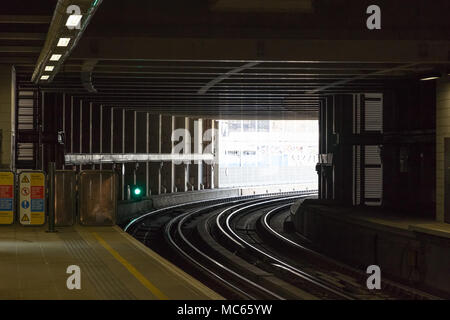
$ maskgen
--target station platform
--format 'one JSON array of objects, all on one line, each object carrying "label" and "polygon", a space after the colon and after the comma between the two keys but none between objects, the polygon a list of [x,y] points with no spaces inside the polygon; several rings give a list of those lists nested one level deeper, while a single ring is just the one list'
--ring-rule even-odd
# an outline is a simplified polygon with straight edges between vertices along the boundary
[{"label": "station platform", "polygon": [[385,208],[377,207],[350,207],[323,200],[307,200],[296,204],[291,207],[291,218],[297,232],[309,240],[316,249],[350,265],[365,271],[368,266],[373,264],[379,265],[383,273],[392,279],[430,292],[441,296],[450,297],[450,224],[443,223],[428,219],[416,217],[409,217]]},{"label": "station platform", "polygon": [[[151,300],[155,299],[166,300],[197,300],[222,299],[222,297],[158,255],[118,227],[87,227],[79,226],[59,228],[57,233],[46,233],[47,227],[26,227],[15,225],[0,227],[0,300],[27,300],[31,299],[58,300]],[[68,279],[74,273],[67,273],[68,267],[74,265],[80,268],[80,289],[69,290],[67,285]],[[73,276],[69,282],[74,283]]]}]

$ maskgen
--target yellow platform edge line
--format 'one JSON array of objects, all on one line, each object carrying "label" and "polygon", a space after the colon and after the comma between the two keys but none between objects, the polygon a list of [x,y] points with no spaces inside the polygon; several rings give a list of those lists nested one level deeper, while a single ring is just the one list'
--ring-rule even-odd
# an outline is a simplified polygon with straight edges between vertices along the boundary
[{"label": "yellow platform edge line", "polygon": [[118,261],[130,272],[133,276],[155,296],[160,300],[168,300],[169,298],[156,287],[132,265],[116,251],[102,238],[95,232],[92,233],[99,243]]},{"label": "yellow platform edge line", "polygon": [[138,249],[143,253],[158,263],[167,270],[171,272],[182,280],[188,283],[199,293],[205,296],[209,299],[216,300],[226,300],[226,299],[207,286],[191,276],[184,271],[179,268],[146,246],[126,232],[117,226],[112,227],[127,240]]}]

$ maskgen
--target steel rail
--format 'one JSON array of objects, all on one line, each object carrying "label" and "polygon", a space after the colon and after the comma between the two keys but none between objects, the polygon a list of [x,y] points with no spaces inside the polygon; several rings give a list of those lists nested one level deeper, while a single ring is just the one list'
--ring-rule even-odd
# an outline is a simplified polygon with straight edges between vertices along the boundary
[{"label": "steel rail", "polygon": [[[221,228],[228,238],[234,238],[235,242],[240,242],[242,247],[268,259],[273,262],[272,264],[280,265],[291,270],[292,273],[298,276],[298,277],[337,295],[345,299],[352,300],[355,298],[345,293],[326,282],[310,274],[291,265],[268,253],[262,250],[245,240],[234,231],[231,225],[231,219],[235,217],[239,214],[245,213],[262,205],[272,203],[277,201],[265,201],[260,203],[257,205],[251,205],[240,208],[230,213],[225,219],[225,228]],[[224,213],[223,211],[217,218],[215,222],[219,223]],[[284,200],[289,200],[289,198],[285,198]],[[279,201],[284,201],[280,199]]]},{"label": "steel rail", "polygon": [[[360,270],[345,264],[327,256],[302,245],[284,236],[280,233],[275,230],[270,224],[270,219],[277,213],[290,206],[290,203],[271,210],[263,215],[261,222],[263,227],[274,236],[286,243],[296,248],[314,256],[322,260],[327,263],[333,264],[343,269],[353,273],[358,276],[362,277],[366,277],[366,274]],[[397,287],[399,289],[416,295],[428,299],[438,300],[440,298],[436,296],[422,291],[417,289],[407,287],[407,286],[397,283],[387,279],[384,279],[383,281],[393,287]],[[281,265],[273,264],[276,267],[285,269]]]},{"label": "steel rail", "polygon": [[[186,221],[186,220],[199,213],[200,209],[192,212],[186,213],[169,221],[165,228],[165,235],[172,246],[181,254],[191,262],[207,272],[212,276],[226,285],[236,290],[253,300],[258,299],[251,294],[247,292],[243,289],[238,287],[195,259],[193,256],[181,248],[173,237],[172,234],[172,229],[176,227],[176,231],[185,245],[186,245],[200,256],[227,273],[253,287],[279,300],[285,300],[283,297],[263,287],[242,275],[227,267],[215,259],[211,257],[193,244],[185,235],[182,228]],[[213,210],[214,208],[209,207],[208,209]],[[216,207],[220,205],[215,205],[211,207]]]}]

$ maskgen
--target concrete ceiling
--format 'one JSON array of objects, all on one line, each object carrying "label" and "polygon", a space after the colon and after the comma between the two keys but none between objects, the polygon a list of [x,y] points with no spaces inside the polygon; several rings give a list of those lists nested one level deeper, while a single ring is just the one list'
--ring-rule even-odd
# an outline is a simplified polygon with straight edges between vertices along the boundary
[{"label": "concrete ceiling", "polygon": [[46,34],[50,24],[55,4],[55,0],[30,1],[16,0],[14,1],[2,1],[1,5],[0,24],[0,64],[13,64],[25,67],[34,67],[42,47],[46,38]]},{"label": "concrete ceiling", "polygon": [[[46,90],[67,92],[96,103],[166,113],[219,117],[266,117],[307,118],[315,115],[322,97],[326,94],[384,90],[408,81],[415,81],[422,73],[447,69],[450,59],[450,20],[447,16],[450,8],[450,1],[445,0],[404,2],[378,1],[382,9],[382,30],[370,31],[365,27],[366,18],[365,9],[372,2],[360,0],[318,0],[314,1],[266,0],[256,11],[254,1],[156,0],[107,0],[102,3],[70,57],[62,67],[52,83],[41,85]],[[20,85],[26,86],[33,66],[18,63]],[[38,52],[27,56],[30,60],[35,58]],[[42,45],[42,36],[36,46]]]}]

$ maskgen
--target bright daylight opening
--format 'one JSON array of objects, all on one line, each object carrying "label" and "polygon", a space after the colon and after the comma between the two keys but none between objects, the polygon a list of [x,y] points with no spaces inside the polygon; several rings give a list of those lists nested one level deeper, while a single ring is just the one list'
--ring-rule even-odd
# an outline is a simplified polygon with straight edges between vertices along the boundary
[{"label": "bright daylight opening", "polygon": [[219,141],[219,187],[233,187],[275,185],[294,185],[303,189],[316,190],[318,185],[317,174],[315,168],[317,162],[319,133],[317,120],[221,120],[219,126],[220,130]]}]

